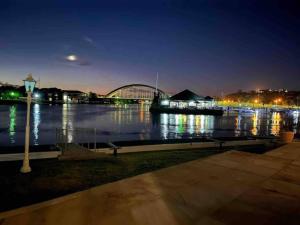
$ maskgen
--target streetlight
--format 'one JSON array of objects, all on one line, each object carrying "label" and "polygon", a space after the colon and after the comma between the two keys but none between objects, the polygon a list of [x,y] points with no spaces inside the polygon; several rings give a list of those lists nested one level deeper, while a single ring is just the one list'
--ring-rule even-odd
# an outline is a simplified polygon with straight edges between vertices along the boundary
[{"label": "streetlight", "polygon": [[253,105],[253,109],[254,107],[254,103],[257,104],[258,103],[258,99],[255,99]]},{"label": "streetlight", "polygon": [[24,85],[27,93],[27,116],[26,125],[25,144],[25,150],[24,155],[23,164],[21,168],[20,172],[24,173],[28,173],[32,171],[31,170],[29,163],[29,151],[30,133],[30,107],[32,96],[33,91],[35,87],[36,82],[33,78],[31,74],[30,73],[24,81]]},{"label": "streetlight", "polygon": [[274,100],[275,104],[275,108],[277,108],[277,105],[279,101],[277,100],[279,99],[276,99]]},{"label": "streetlight", "polygon": [[280,103],[282,100],[283,99],[279,98],[276,100]]}]

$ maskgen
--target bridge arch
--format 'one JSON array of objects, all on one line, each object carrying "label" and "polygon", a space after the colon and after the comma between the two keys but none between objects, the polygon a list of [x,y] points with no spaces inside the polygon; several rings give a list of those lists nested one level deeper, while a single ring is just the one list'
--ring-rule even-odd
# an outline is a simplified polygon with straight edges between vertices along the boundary
[{"label": "bridge arch", "polygon": [[[130,99],[139,99],[152,100],[154,96],[156,89],[155,87],[149,85],[139,84],[130,84],[118,88],[110,92],[106,95],[107,98],[111,98]],[[161,98],[165,98],[168,97],[166,93],[159,89],[157,90],[159,93]]]}]

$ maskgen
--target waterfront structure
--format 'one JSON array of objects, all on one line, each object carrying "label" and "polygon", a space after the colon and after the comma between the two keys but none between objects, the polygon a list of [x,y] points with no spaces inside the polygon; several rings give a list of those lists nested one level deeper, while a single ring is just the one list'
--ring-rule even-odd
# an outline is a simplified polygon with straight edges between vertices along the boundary
[{"label": "waterfront structure", "polygon": [[110,92],[106,95],[106,98],[121,99],[141,100],[152,100],[154,97],[154,93],[157,91],[159,94],[160,98],[168,98],[167,94],[161,90],[157,89],[154,87],[149,85],[139,84],[129,84],[131,85],[126,85],[118,88]]},{"label": "waterfront structure", "polygon": [[41,88],[39,92],[41,96],[40,97],[42,100],[50,103],[54,102],[55,103],[62,102],[63,95],[63,91],[61,89],[55,88]]},{"label": "waterfront structure", "polygon": [[167,99],[159,99],[159,94],[156,95],[151,106],[150,111],[154,113],[174,113],[193,114],[197,114],[218,115],[223,115],[223,110],[215,105],[214,99],[209,96],[202,97],[187,89]]},{"label": "waterfront structure", "polygon": [[65,90],[63,94],[63,103],[87,103],[88,101],[88,94],[80,91],[74,90]]},{"label": "waterfront structure", "polygon": [[161,105],[166,106],[172,108],[199,108],[197,109],[204,108],[210,108],[215,106],[215,103],[214,99],[209,96],[204,97],[198,95],[191,91],[187,89],[173,96],[168,100],[161,101]]}]

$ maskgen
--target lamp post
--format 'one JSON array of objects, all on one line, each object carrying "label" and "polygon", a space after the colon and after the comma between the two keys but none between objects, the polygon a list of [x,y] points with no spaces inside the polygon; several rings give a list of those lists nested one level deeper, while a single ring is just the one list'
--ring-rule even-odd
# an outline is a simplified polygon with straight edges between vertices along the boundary
[{"label": "lamp post", "polygon": [[274,100],[275,104],[275,108],[277,108],[277,106],[278,100],[276,99]]},{"label": "lamp post", "polygon": [[26,125],[25,144],[25,150],[24,155],[23,164],[20,170],[20,172],[24,173],[28,173],[32,171],[31,170],[29,163],[29,151],[30,133],[30,108],[33,90],[34,90],[36,82],[33,78],[31,74],[30,73],[24,81],[24,85],[26,90],[27,96],[27,114]]},{"label": "lamp post", "polygon": [[255,99],[253,105],[253,109],[254,107],[255,109],[254,104],[258,104],[258,99]]}]

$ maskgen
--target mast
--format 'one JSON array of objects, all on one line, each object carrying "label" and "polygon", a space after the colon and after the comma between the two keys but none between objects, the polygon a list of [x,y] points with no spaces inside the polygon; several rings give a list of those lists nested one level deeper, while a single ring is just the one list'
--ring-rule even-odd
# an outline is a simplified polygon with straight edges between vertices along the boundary
[{"label": "mast", "polygon": [[156,79],[155,92],[157,95],[158,91],[158,73],[157,71]]}]

